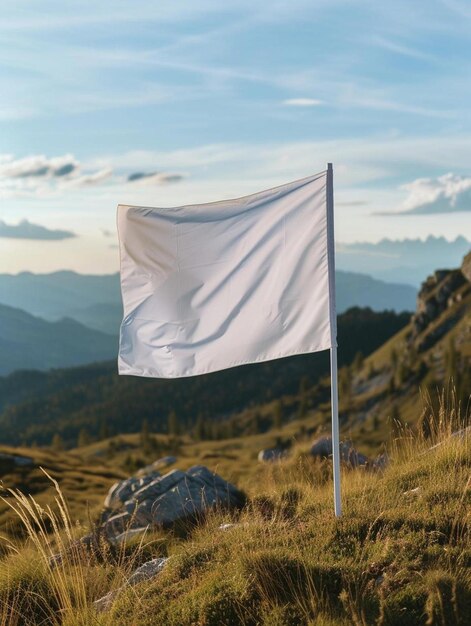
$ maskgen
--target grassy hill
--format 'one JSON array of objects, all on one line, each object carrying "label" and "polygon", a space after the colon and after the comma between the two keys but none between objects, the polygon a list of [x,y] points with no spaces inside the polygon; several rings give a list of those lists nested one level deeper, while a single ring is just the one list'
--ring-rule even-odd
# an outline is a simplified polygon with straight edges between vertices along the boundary
[{"label": "grassy hill", "polygon": [[[392,425],[391,421],[412,426],[420,423],[425,432],[435,427],[424,404],[431,404],[436,409],[443,394],[450,396],[453,389],[456,394],[463,414],[470,408],[471,380],[471,280],[465,278],[460,270],[438,271],[425,281],[419,294],[417,311],[408,324],[364,360],[340,370],[339,377],[341,386],[340,409],[342,428],[367,445],[384,439]],[[324,381],[324,388],[329,381]]]},{"label": "grassy hill", "polygon": [[[81,510],[69,477],[76,463],[65,459],[82,457],[86,469],[94,447],[42,459],[74,506],[70,522],[64,522],[52,500],[52,484],[47,499],[40,493],[35,496],[44,508],[49,502],[56,512],[43,518],[56,520],[57,530],[44,536],[34,524],[20,534],[20,515],[10,510],[10,534],[0,540],[0,624],[34,626],[45,623],[60,626],[112,625],[121,626],[191,626],[198,624],[212,626],[352,626],[434,626],[467,625],[471,609],[471,559],[469,526],[471,439],[451,437],[447,423],[432,442],[442,444],[429,451],[431,443],[411,433],[388,443],[391,465],[383,472],[342,469],[343,518],[333,517],[330,461],[316,462],[307,455],[301,442],[287,460],[273,464],[257,464],[249,452],[265,442],[263,436],[183,448],[179,467],[201,460],[244,488],[249,498],[246,506],[240,513],[213,513],[196,525],[177,531],[152,531],[139,540],[131,540],[119,550],[105,544],[97,555],[80,551],[54,568],[48,558],[73,537],[83,535],[90,525],[86,510],[92,494],[104,497],[109,476],[97,467],[93,474],[106,477],[92,485],[84,472],[84,495]],[[104,613],[95,611],[93,601],[122,586],[136,566],[154,557],[170,557],[165,569],[154,579],[123,590]],[[20,495],[7,499],[28,522],[38,513]],[[59,463],[64,473],[60,479]]]},{"label": "grassy hill", "polygon": [[[107,411],[134,396],[134,410],[144,407],[143,397],[175,407],[192,415],[199,402],[220,419],[188,421],[186,431],[169,435],[151,431],[162,422],[149,420],[139,433],[126,432],[92,441],[82,431],[80,447],[68,451],[43,448],[0,447],[0,471],[3,491],[0,506],[0,626],[36,626],[46,623],[56,626],[150,626],[157,623],[166,626],[468,626],[471,613],[471,561],[469,515],[471,500],[471,434],[469,428],[456,437],[451,434],[470,424],[471,318],[471,281],[463,269],[437,272],[422,285],[415,315],[366,357],[357,354],[359,340],[372,346],[371,322],[388,335],[384,322],[398,319],[370,313],[350,311],[343,322],[343,364],[339,374],[342,439],[350,436],[358,450],[370,456],[384,450],[390,462],[384,470],[342,468],[343,517],[333,516],[331,460],[318,461],[308,453],[312,439],[329,432],[329,382],[320,366],[317,378],[304,379],[307,363],[285,360],[280,370],[241,368],[248,378],[222,378],[218,384],[204,382],[182,398],[182,389],[152,391],[149,385],[140,397],[131,385],[124,393],[113,386],[103,366],[32,375],[28,390],[20,391],[21,375],[3,380],[4,396],[22,401],[3,412],[4,426],[34,428],[34,422],[24,421],[44,404],[45,426],[62,433],[60,397],[76,403],[75,413],[96,421],[96,406],[103,406],[100,395],[84,410],[83,395],[107,388]],[[48,558],[94,527],[110,484],[167,453],[178,457],[174,466],[184,470],[195,464],[204,464],[247,493],[247,504],[241,512],[214,512],[195,523],[168,530],[153,530],[118,547],[104,542],[97,552],[71,548],[73,557],[53,566]],[[170,557],[162,572],[153,579],[131,587],[125,583],[137,566],[155,557]],[[258,451],[280,445],[290,453],[277,463],[258,463]],[[106,610],[98,613],[93,601],[125,585]],[[5,460],[12,453],[30,459],[14,469]],[[60,508],[63,496],[69,504],[70,517]],[[39,401],[25,400],[28,394],[38,393]],[[447,384],[454,384],[454,392],[446,392]],[[52,483],[41,467],[58,483]]]}]

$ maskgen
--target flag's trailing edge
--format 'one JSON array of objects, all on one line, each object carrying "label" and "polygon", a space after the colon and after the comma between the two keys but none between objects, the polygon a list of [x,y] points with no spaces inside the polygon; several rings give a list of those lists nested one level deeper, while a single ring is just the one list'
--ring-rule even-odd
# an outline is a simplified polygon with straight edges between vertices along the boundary
[{"label": "flag's trailing edge", "polygon": [[162,378],[175,378],[197,375],[246,364],[328,349],[335,345],[335,302],[329,268],[333,261],[333,229],[329,225],[327,213],[328,196],[327,171],[313,176],[242,198],[206,204],[167,208],[118,205],[118,228],[120,243],[120,268],[124,316],[120,331],[120,343],[118,363],[120,374]]}]

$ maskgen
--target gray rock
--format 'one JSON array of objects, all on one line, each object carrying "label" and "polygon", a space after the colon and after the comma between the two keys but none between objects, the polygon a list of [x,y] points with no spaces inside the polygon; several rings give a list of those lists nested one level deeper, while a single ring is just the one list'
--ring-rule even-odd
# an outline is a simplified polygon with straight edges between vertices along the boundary
[{"label": "gray rock", "polygon": [[259,452],[258,457],[258,462],[271,462],[278,461],[286,457],[287,454],[285,450],[278,448],[272,448],[270,449],[264,449]]},{"label": "gray rock", "polygon": [[171,526],[180,521],[197,518],[204,515],[210,508],[219,507],[226,509],[240,508],[245,502],[245,496],[235,487],[203,466],[194,466],[186,472],[174,470],[163,476],[157,478],[132,494],[118,513],[110,517],[104,524],[105,533],[110,537],[116,537],[128,529],[149,526],[165,528]]},{"label": "gray rock", "polygon": [[177,462],[177,458],[174,456],[165,456],[155,461],[152,465],[154,468],[159,469],[164,468]]},{"label": "gray rock", "polygon": [[118,509],[128,500],[132,497],[135,492],[139,491],[147,485],[151,483],[160,476],[159,472],[154,470],[143,476],[135,476],[115,483],[110,489],[105,499],[104,504],[105,507],[111,509]]},{"label": "gray rock", "polygon": [[22,467],[34,465],[34,460],[30,457],[19,455],[0,453],[0,468],[6,471],[12,469],[16,467]]},{"label": "gray rock", "polygon": [[136,536],[147,533],[149,526],[144,526],[146,527],[129,528],[123,532],[119,534],[114,537],[109,537],[110,542],[115,545],[120,545],[125,543],[130,539]]},{"label": "gray rock", "polygon": [[332,455],[332,441],[331,437],[322,437],[313,442],[311,446],[310,453],[313,456],[317,458],[326,458]]},{"label": "gray rock", "polygon": [[388,454],[386,452],[379,454],[376,458],[372,463],[372,467],[377,470],[384,470],[389,464],[390,460]]},{"label": "gray rock", "polygon": [[99,612],[107,611],[111,606],[113,602],[122,592],[128,586],[134,586],[142,582],[153,578],[162,571],[168,560],[168,558],[155,558],[145,563],[139,567],[133,572],[124,585],[115,590],[111,591],[107,594],[94,602],[94,607]]},{"label": "gray rock", "polygon": [[[350,466],[355,467],[367,465],[369,463],[369,459],[364,455],[353,448],[351,442],[340,442],[340,455],[341,461]],[[322,437],[314,442],[311,447],[310,452],[311,455],[316,458],[324,459],[332,456],[332,441],[331,437]]]}]

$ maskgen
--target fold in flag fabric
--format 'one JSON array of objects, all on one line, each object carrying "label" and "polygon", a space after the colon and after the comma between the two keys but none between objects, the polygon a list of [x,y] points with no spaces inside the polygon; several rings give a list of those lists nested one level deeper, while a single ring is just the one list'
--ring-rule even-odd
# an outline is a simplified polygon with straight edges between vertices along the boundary
[{"label": "fold in flag fabric", "polygon": [[176,378],[203,374],[236,366],[332,348],[335,341],[335,307],[329,275],[329,259],[333,258],[333,237],[329,233],[327,207],[327,171],[307,178],[238,199],[172,208],[158,208],[118,205],[118,227],[120,243],[121,281],[124,315],[121,327],[118,365],[120,374],[162,378]]}]

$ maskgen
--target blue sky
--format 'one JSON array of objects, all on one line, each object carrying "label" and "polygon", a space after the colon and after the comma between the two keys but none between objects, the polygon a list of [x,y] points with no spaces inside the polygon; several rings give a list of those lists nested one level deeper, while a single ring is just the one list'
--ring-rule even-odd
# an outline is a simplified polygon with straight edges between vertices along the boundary
[{"label": "blue sky", "polygon": [[[0,28],[0,185],[1,219],[10,226],[25,220],[52,230],[75,233],[77,237],[40,239],[0,237],[0,271],[48,271],[62,267],[97,272],[117,270],[115,239],[115,209],[117,202],[165,206],[243,195],[321,170],[327,161],[334,161],[337,239],[341,242],[409,237],[471,235],[470,102],[471,10],[468,2],[453,0],[379,2],[349,0],[270,2],[241,0],[213,1],[72,2],[3,0]],[[20,225],[17,232],[40,232]]]}]

